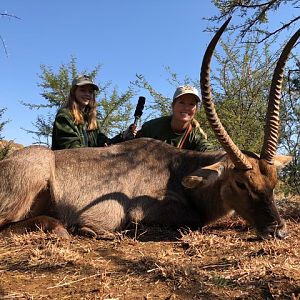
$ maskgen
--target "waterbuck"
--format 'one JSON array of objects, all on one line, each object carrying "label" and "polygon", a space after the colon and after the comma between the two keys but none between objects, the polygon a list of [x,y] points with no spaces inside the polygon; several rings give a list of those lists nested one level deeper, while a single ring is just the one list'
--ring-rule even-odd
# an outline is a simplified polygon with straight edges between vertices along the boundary
[{"label": "waterbuck", "polygon": [[300,34],[300,29],[288,42],[279,59],[274,72],[269,98],[264,141],[260,156],[249,152],[242,152],[233,142],[224,129],[215,111],[212,101],[209,78],[210,62],[216,44],[227,25],[229,19],[215,35],[208,47],[203,59],[200,78],[203,102],[210,123],[224,151],[202,153],[177,149],[163,142],[151,139],[138,139],[103,148],[84,148],[53,151],[47,148],[36,146],[28,147],[15,152],[8,158],[0,162],[0,227],[10,227],[16,230],[24,231],[38,227],[52,231],[63,236],[68,236],[68,232],[92,235],[97,235],[105,231],[121,230],[133,223],[160,224],[175,227],[187,226],[193,229],[199,228],[227,214],[233,210],[253,226],[258,236],[262,238],[274,237],[283,238],[287,235],[287,231],[274,203],[273,191],[277,181],[277,167],[289,163],[290,157],[276,155],[276,151],[279,127],[279,104],[284,65],[291,50]]}]

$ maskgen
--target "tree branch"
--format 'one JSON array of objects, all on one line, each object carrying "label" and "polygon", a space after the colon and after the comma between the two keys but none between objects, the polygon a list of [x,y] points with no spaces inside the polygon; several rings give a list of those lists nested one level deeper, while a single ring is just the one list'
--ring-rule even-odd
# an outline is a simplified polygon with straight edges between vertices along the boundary
[{"label": "tree branch", "polygon": [[[204,19],[215,22],[222,21],[235,14],[241,18],[239,24],[231,26],[228,30],[239,30],[242,41],[251,32],[259,32],[264,34],[263,38],[255,43],[261,43],[269,38],[286,29],[293,24],[300,20],[299,14],[296,16],[291,15],[288,19],[288,16],[275,30],[271,31],[268,30],[268,23],[265,27],[265,31],[260,25],[263,23],[267,23],[270,12],[275,12],[284,5],[294,11],[298,8],[300,0],[272,0],[268,1],[254,0],[218,0],[212,1],[219,10],[219,14],[209,18]],[[216,31],[216,28],[208,26],[207,31]],[[248,40],[245,42],[253,42]]]}]

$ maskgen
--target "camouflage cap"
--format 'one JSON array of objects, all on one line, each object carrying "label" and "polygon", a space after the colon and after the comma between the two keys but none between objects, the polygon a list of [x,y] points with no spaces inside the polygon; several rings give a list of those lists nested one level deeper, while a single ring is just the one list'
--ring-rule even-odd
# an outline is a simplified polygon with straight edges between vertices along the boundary
[{"label": "camouflage cap", "polygon": [[88,75],[79,75],[75,77],[72,82],[72,87],[76,86],[91,85],[92,85],[95,90],[98,91],[99,91],[99,88]]},{"label": "camouflage cap", "polygon": [[173,101],[174,101],[179,97],[185,94],[191,94],[195,96],[197,102],[200,102],[200,99],[199,94],[197,89],[191,86],[179,86],[176,90],[173,97]]}]

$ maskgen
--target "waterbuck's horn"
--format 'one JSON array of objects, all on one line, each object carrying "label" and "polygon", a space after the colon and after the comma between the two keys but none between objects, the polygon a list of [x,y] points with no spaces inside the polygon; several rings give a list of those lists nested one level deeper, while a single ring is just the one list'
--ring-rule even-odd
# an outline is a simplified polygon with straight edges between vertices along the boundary
[{"label": "waterbuck's horn", "polygon": [[268,106],[266,117],[265,131],[264,136],[264,140],[260,156],[261,158],[266,160],[269,164],[273,164],[273,158],[276,152],[277,148],[279,132],[279,111],[281,92],[283,76],[284,67],[288,58],[288,56],[300,35],[300,28],[290,39],[284,48],[277,63],[273,76],[269,95]]},{"label": "waterbuck's horn", "polygon": [[236,168],[245,170],[252,169],[252,165],[245,156],[234,143],[226,131],[221,122],[216,112],[214,105],[212,101],[212,96],[210,82],[210,64],[214,49],[219,39],[230,21],[230,17],[222,26],[215,35],[209,44],[204,55],[202,63],[201,70],[200,78],[202,99],[208,120],[218,140],[234,164]]}]

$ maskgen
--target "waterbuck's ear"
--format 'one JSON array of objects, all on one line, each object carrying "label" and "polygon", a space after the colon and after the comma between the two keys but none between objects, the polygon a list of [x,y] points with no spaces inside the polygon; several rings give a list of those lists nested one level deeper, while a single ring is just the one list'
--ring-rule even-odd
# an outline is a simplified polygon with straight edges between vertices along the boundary
[{"label": "waterbuck's ear", "polygon": [[292,156],[280,155],[276,155],[273,159],[274,164],[277,169],[280,169],[287,165],[291,162],[293,157]]},{"label": "waterbuck's ear", "polygon": [[218,175],[222,175],[221,174],[223,171],[225,167],[224,161],[221,161],[216,163],[202,168],[202,170],[208,170],[213,171],[218,173]]},{"label": "waterbuck's ear", "polygon": [[192,189],[195,188],[201,184],[203,184],[209,180],[213,180],[220,176],[221,173],[224,168],[224,166],[223,162],[218,162],[218,163],[208,166],[202,168],[197,170],[189,175],[184,177],[181,182],[184,187]]}]

